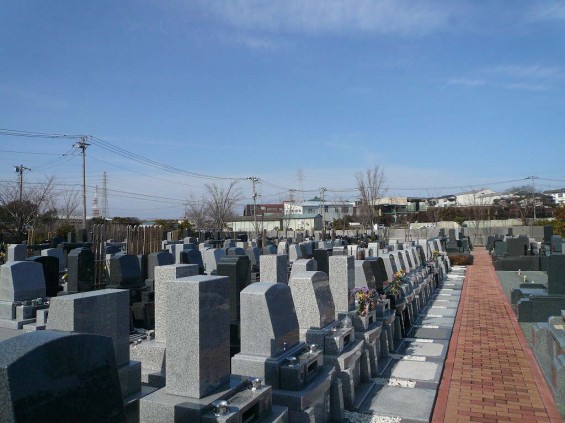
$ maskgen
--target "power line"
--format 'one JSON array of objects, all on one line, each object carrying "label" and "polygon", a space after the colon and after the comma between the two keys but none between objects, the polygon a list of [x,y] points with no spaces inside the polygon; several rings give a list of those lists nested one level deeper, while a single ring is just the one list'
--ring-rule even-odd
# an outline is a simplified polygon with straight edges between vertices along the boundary
[{"label": "power line", "polygon": [[36,152],[26,152],[22,151],[6,150],[0,150],[0,152],[13,153],[21,154],[40,155],[47,155],[62,156],[66,155],[63,153],[56,153]]}]

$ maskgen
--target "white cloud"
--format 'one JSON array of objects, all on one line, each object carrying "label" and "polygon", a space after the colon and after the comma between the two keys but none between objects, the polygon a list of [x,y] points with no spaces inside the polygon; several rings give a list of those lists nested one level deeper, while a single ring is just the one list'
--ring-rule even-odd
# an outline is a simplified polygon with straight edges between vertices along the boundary
[{"label": "white cloud", "polygon": [[538,79],[543,78],[547,78],[559,75],[562,71],[562,69],[558,67],[536,65],[522,66],[512,65],[510,66],[496,66],[488,69],[487,72],[493,74],[502,75],[514,78],[534,78]]},{"label": "white cloud", "polygon": [[454,12],[451,8],[431,0],[414,2],[406,0],[308,0],[205,0],[201,0],[203,7],[239,30],[265,31],[273,33],[306,34],[338,34],[343,33],[423,35],[446,28]]},{"label": "white cloud", "polygon": [[253,50],[266,50],[268,51],[275,50],[279,47],[275,42],[269,39],[261,37],[238,35],[233,38],[233,41],[237,44],[244,46]]},{"label": "white cloud", "polygon": [[485,81],[481,79],[461,78],[452,78],[448,80],[447,84],[450,85],[456,85],[473,87],[485,85]]},{"label": "white cloud", "polygon": [[544,85],[540,84],[515,83],[511,84],[509,84],[503,85],[503,88],[514,90],[536,91],[548,91],[550,88]]},{"label": "white cloud", "polygon": [[565,20],[565,2],[561,1],[552,1],[548,2],[545,2],[534,7],[528,14],[530,19],[536,21],[546,21]]}]

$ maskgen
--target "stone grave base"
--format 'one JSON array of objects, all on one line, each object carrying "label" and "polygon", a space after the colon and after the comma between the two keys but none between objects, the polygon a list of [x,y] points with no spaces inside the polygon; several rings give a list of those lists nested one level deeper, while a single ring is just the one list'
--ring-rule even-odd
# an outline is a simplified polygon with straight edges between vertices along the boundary
[{"label": "stone grave base", "polygon": [[161,342],[157,342],[153,339],[148,341],[142,341],[141,343],[130,346],[130,355],[131,359],[141,362],[141,381],[145,384],[157,388],[161,388],[165,386],[166,377],[165,368],[165,360],[166,344]]},{"label": "stone grave base", "polygon": [[[266,385],[255,391],[230,387],[230,383],[226,385],[210,395],[200,399],[168,394],[165,388],[156,391],[140,400],[140,421],[146,423],[206,421],[214,422],[229,421],[246,421],[256,414],[264,413],[264,417],[260,421],[276,423],[288,423],[288,410],[284,407],[272,406],[269,414],[272,397],[272,389]],[[209,407],[212,402],[221,399],[225,399],[230,401],[229,413],[223,416],[215,417]]]},{"label": "stone grave base", "polygon": [[[288,408],[290,421],[293,422],[327,421],[329,419],[328,412],[329,409],[330,387],[335,371],[334,367],[326,366],[322,366],[319,371],[314,380],[303,389],[299,391],[279,390],[280,389],[273,390],[273,404]],[[309,419],[313,416],[317,417],[313,420]]]},{"label": "stone grave base", "polygon": [[137,395],[138,398],[141,394],[141,363],[136,361],[131,361],[125,365],[118,368],[118,375],[120,383],[123,398],[125,399],[129,397]]}]

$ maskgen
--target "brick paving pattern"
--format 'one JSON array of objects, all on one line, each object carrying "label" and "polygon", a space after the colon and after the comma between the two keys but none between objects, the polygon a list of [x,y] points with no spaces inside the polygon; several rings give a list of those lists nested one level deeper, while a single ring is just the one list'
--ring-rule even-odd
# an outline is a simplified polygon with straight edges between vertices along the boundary
[{"label": "brick paving pattern", "polygon": [[563,421],[532,353],[528,346],[499,282],[487,252],[483,250],[474,250],[475,264],[467,267],[466,278],[443,375],[434,411],[432,422],[559,422]]}]

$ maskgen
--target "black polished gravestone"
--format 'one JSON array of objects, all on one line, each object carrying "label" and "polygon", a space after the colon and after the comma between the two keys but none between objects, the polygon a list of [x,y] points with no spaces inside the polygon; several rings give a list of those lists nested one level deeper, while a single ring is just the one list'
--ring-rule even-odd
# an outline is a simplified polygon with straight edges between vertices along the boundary
[{"label": "black polished gravestone", "polygon": [[63,288],[59,283],[59,258],[52,256],[33,256],[26,259],[29,261],[33,261],[41,264],[42,265],[46,288],[46,293],[47,297],[55,297],[57,293],[63,290]]},{"label": "black polished gravestone", "polygon": [[517,237],[519,238],[510,238],[506,240],[507,248],[507,256],[511,257],[515,257],[524,256],[527,254],[527,249],[529,242],[528,238]]},{"label": "black polished gravestone", "polygon": [[371,267],[375,280],[375,288],[378,292],[382,294],[387,287],[389,283],[385,265],[382,257],[370,257],[366,259],[370,262]]},{"label": "black polished gravestone", "polygon": [[219,261],[217,267],[217,274],[223,276],[227,276],[229,280],[230,319],[230,355],[231,357],[240,352],[240,294],[242,290],[251,284],[251,262],[248,256],[223,256]]},{"label": "black polished gravestone", "polygon": [[547,284],[547,288],[548,294],[553,295],[565,295],[565,255],[552,255],[549,259],[548,267],[547,272],[548,279]]},{"label": "black polished gravestone", "polygon": [[80,247],[70,251],[67,257],[67,267],[68,271],[67,282],[67,292],[70,293],[84,292],[92,290],[94,286],[94,255],[91,249],[86,247]]},{"label": "black polished gravestone", "polygon": [[36,422],[49,423],[102,422],[121,423],[126,421],[112,340],[108,337],[88,334],[73,334],[66,332],[44,330],[27,333],[0,342],[0,423],[29,423]]},{"label": "black polished gravestone", "polygon": [[200,275],[204,275],[205,273],[204,265],[203,261],[202,254],[199,250],[195,249],[186,249],[180,252],[180,264],[194,264],[198,265]]},{"label": "black polished gravestone", "polygon": [[239,320],[240,316],[240,301],[239,299],[241,291],[251,283],[251,263],[249,257],[246,255],[243,256],[240,255],[236,256],[223,256],[219,261],[217,265],[217,274],[221,276],[227,276],[230,281],[229,295],[230,297],[230,314],[231,320]]},{"label": "black polished gravestone", "polygon": [[120,289],[124,289],[139,288],[144,286],[144,283],[141,278],[141,271],[138,257],[133,255],[117,254],[110,258],[109,263],[110,271],[110,275],[107,288]]},{"label": "black polished gravestone", "polygon": [[331,254],[331,252],[325,249],[314,249],[312,257],[316,260],[317,264],[317,270],[325,273],[329,276],[329,257]]},{"label": "black polished gravestone", "polygon": [[550,245],[551,243],[551,239],[553,235],[553,226],[549,225],[545,225],[544,227],[544,231],[543,244]]},{"label": "black polished gravestone", "polygon": [[50,241],[51,248],[57,248],[59,244],[65,242],[65,238],[61,236],[57,236],[53,238]]}]

